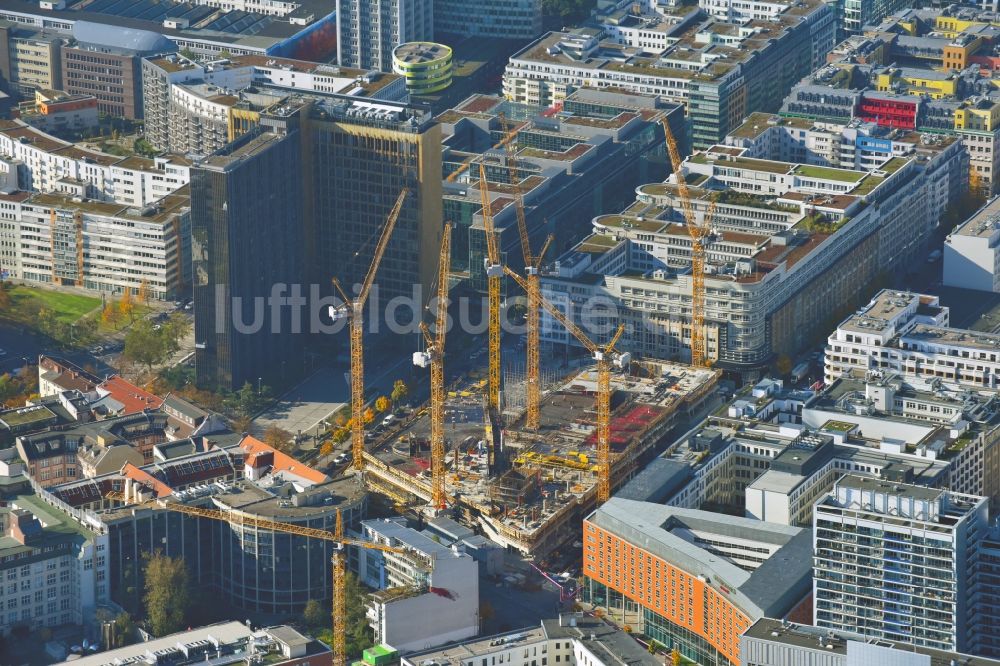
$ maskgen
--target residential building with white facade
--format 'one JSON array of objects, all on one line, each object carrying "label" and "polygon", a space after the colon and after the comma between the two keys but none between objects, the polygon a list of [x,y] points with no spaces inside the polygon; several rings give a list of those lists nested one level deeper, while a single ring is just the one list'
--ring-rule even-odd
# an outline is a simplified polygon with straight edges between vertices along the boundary
[{"label": "residential building with white facade", "polygon": [[359,579],[379,591],[371,595],[367,615],[375,634],[375,643],[386,643],[403,652],[420,650],[470,638],[480,633],[478,563],[458,545],[447,547],[406,526],[404,518],[362,521],[362,534],[365,539],[377,543],[407,549],[407,553],[366,551],[359,556]]},{"label": "residential building with white facade", "polygon": [[109,601],[107,548],[108,537],[98,524],[86,526],[71,519],[60,502],[40,489],[34,493],[28,492],[4,498],[4,505],[0,510],[0,633],[7,636],[14,627],[52,627],[69,624],[82,625],[92,629],[96,606]]},{"label": "residential building with white facade", "polygon": [[188,183],[190,179],[189,163],[182,157],[174,156],[151,159],[135,156],[121,157],[87,149],[48,135],[18,120],[0,120],[0,169],[10,188],[45,193],[57,193],[102,201],[112,201],[134,207],[143,208],[174,192]]},{"label": "residential building with white facade", "polygon": [[994,197],[968,219],[960,224],[946,237],[943,249],[943,262],[942,283],[946,286],[990,292],[1000,292],[1000,227],[1000,197]]},{"label": "residential building with white facade", "polygon": [[391,101],[405,101],[408,95],[404,78],[394,74],[368,71],[282,58],[248,55],[219,58],[189,59],[179,53],[142,60],[142,87],[145,123],[144,136],[158,149],[181,154],[193,153],[207,155],[258,126],[261,113],[281,106],[295,90],[319,94],[339,94]]},{"label": "residential building with white facade", "polygon": [[392,52],[398,45],[410,42],[434,42],[434,0],[336,0],[337,32],[337,61],[340,66],[385,72],[392,72]]},{"label": "residential building with white facade", "polygon": [[848,474],[839,480],[831,493],[814,506],[814,626],[947,651],[968,652],[974,644],[978,598],[973,587],[979,540],[984,537],[989,524],[986,498]]}]

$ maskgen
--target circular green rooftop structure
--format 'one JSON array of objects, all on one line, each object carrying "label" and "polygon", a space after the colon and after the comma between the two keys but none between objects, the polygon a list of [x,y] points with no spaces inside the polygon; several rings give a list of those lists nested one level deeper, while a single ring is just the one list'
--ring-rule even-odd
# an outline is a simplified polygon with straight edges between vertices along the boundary
[{"label": "circular green rooftop structure", "polygon": [[407,89],[412,95],[425,95],[439,92],[447,88],[452,83],[453,69],[453,56],[452,49],[446,45],[430,42],[409,42],[396,47],[393,52],[393,69],[395,73],[405,77]]}]

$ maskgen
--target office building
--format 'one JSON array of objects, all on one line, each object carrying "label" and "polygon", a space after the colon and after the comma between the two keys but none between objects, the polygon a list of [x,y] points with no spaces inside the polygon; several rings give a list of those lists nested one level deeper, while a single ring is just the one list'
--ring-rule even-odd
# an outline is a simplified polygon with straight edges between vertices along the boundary
[{"label": "office building", "polygon": [[359,580],[376,590],[369,600],[367,611],[369,622],[375,633],[375,642],[387,644],[403,652],[429,648],[470,638],[479,634],[479,582],[478,563],[458,545],[448,547],[407,526],[403,518],[361,522],[362,535],[367,541],[408,550],[406,554],[368,551],[359,556]]},{"label": "office building", "polygon": [[453,62],[452,49],[446,45],[430,42],[411,42],[396,47],[393,51],[393,72],[405,78],[408,92],[414,95],[429,95],[443,91],[451,85],[453,73]]},{"label": "office building", "polygon": [[65,625],[93,625],[95,608],[109,601],[109,583],[108,536],[96,526],[78,523],[63,512],[58,502],[51,501],[44,492],[29,491],[3,496],[3,506],[0,510],[0,571],[3,575],[3,583],[0,587],[0,634],[7,636],[14,627],[38,628]]},{"label": "office building", "polygon": [[297,90],[317,95],[339,94],[402,102],[407,96],[405,80],[397,75],[362,71],[289,59],[252,55],[191,59],[177,53],[142,60],[142,81],[144,108],[144,137],[157,148],[174,153],[210,154],[258,126],[261,114],[271,107],[280,107]]},{"label": "office building", "polygon": [[43,132],[52,134],[77,133],[97,129],[99,122],[97,98],[91,95],[71,95],[63,91],[55,90],[37,90],[34,94],[34,104],[29,106],[27,102],[20,106],[18,115],[19,119]]},{"label": "office building", "polygon": [[196,666],[208,662],[215,666],[243,666],[249,660],[258,660],[271,666],[329,666],[332,662],[332,655],[329,647],[322,642],[303,635],[290,626],[278,625],[253,630],[242,622],[230,621],[186,630],[124,647],[84,656],[64,663],[79,666],[104,666],[112,664],[142,663],[142,661],[170,659],[171,666]]},{"label": "office building", "polygon": [[812,539],[810,530],[697,510],[683,509],[615,497],[601,506],[584,521],[584,566],[583,599],[606,609],[609,615],[639,633],[699,663],[739,664],[739,636],[760,617],[786,617],[809,595],[811,576],[810,550]]},{"label": "office building", "polygon": [[[80,288],[112,297],[128,292],[134,295],[141,291],[153,300],[170,300],[187,290],[190,282],[190,213],[187,189],[183,188],[175,193],[151,202],[142,210],[120,203],[85,200],[79,195],[18,192],[0,195],[0,204],[6,214],[5,224],[11,226],[18,242],[9,249],[0,246],[0,259],[10,278],[43,285]],[[87,188],[80,186],[82,195]]]},{"label": "office building", "polygon": [[39,89],[59,89],[62,84],[60,73],[60,52],[63,36],[52,31],[32,28],[0,16],[0,74],[8,87],[9,92],[29,98]]},{"label": "office building", "polygon": [[943,248],[943,260],[942,283],[946,286],[990,292],[1000,292],[1000,254],[997,247],[1000,242],[1000,198],[994,197],[965,221],[956,226],[946,238]]},{"label": "office building", "polygon": [[[141,602],[143,554],[158,549],[168,556],[184,558],[193,584],[209,589],[226,606],[260,613],[299,614],[308,600],[330,600],[332,542],[190,516],[160,508],[136,511],[134,506],[158,497],[241,515],[332,530],[340,511],[346,530],[358,530],[366,505],[366,494],[353,478],[335,480],[249,436],[198,441],[194,447],[166,443],[155,447],[153,464],[141,466],[126,464],[117,472],[52,487],[43,491],[65,506],[77,520],[96,525],[106,535],[110,598],[125,609],[137,609]],[[114,489],[124,493],[124,500],[109,500],[106,494]]]},{"label": "office building", "polygon": [[189,180],[189,162],[182,157],[174,156],[149,159],[135,155],[124,157],[87,149],[46,134],[19,120],[0,120],[0,175],[9,190],[22,190],[84,198],[105,202],[114,202],[140,209],[146,208],[187,184]]},{"label": "office building", "polygon": [[580,613],[560,613],[558,618],[542,620],[540,627],[527,627],[497,635],[486,636],[436,649],[419,651],[402,655],[400,663],[404,666],[419,666],[430,663],[446,666],[463,666],[470,661],[525,666],[560,663],[569,666],[617,666],[624,663],[634,666],[662,666],[662,659],[650,653],[625,632],[597,618]]},{"label": "office building", "polygon": [[[716,210],[706,250],[706,353],[719,368],[742,373],[750,379],[778,354],[793,356],[830,328],[829,313],[865,297],[873,280],[881,271],[910,270],[924,262],[929,236],[943,213],[964,189],[967,160],[963,146],[952,137],[929,139],[914,136],[907,156],[893,158],[875,169],[844,169],[780,161],[775,153],[753,153],[753,149],[718,145],[683,162],[695,215],[705,215],[713,198]],[[621,213],[593,218],[593,232],[542,272],[543,289],[549,299],[579,318],[584,303],[601,303],[613,308],[628,328],[620,346],[646,358],[685,359],[689,353],[690,281],[690,238],[684,227],[683,206],[673,176],[666,183],[638,186],[636,201]],[[542,338],[558,346],[575,342],[547,316]],[[909,204],[913,196],[926,203],[916,211]]]},{"label": "office building", "polygon": [[984,655],[1000,660],[1000,637],[994,629],[1000,622],[1000,528],[995,523],[993,527],[980,541],[974,581],[979,587],[977,610],[973,619],[973,643],[970,649],[973,653]]},{"label": "office building", "polygon": [[[588,231],[580,222],[603,212],[619,210],[629,204],[636,185],[665,175],[663,134],[657,118],[665,117],[678,134],[684,127],[683,107],[652,97],[581,88],[566,99],[559,116],[542,117],[543,108],[535,107],[529,120],[508,124],[516,135],[516,155],[526,226],[534,251],[539,251],[549,232],[556,237],[546,256],[548,260],[583,237]],[[519,270],[523,263],[520,238],[507,158],[486,150],[502,138],[505,130],[499,114],[512,115],[515,105],[494,96],[476,95],[436,118],[442,126],[444,173],[451,175],[469,158],[472,166],[452,183],[443,184],[445,218],[454,222],[451,269],[457,275],[468,275],[469,286],[483,293],[486,289],[484,266],[486,248],[478,165],[485,163],[495,234],[506,263]]]},{"label": "office building", "polygon": [[[622,43],[630,39],[624,17],[598,17],[596,24],[575,31],[549,33],[510,57],[504,76],[504,96],[515,102],[545,106],[557,105],[568,95],[580,87],[613,88],[631,93],[652,94],[688,106],[694,147],[707,147],[720,141],[744,119],[750,110],[777,111],[782,99],[795,82],[819,65],[835,43],[833,11],[822,2],[812,0],[787,7],[774,19],[751,21],[741,25],[723,22],[687,8],[644,9],[639,2],[627,12],[639,11],[634,22],[651,21],[650,30],[639,29],[634,46]],[[759,38],[762,31],[767,31],[766,39]]]},{"label": "office building", "polygon": [[337,46],[337,61],[341,66],[386,72],[392,72],[392,53],[399,45],[410,42],[434,41],[434,0],[336,0]]},{"label": "office building", "polygon": [[302,346],[295,336],[302,333],[301,309],[296,323],[291,312],[281,306],[281,298],[287,296],[292,285],[304,285],[304,233],[301,172],[302,152],[293,127],[290,134],[271,132],[250,133],[224,150],[192,166],[191,215],[196,377],[199,386],[237,390],[246,383],[264,382],[272,386],[284,386],[302,373]]},{"label": "office building", "polygon": [[815,626],[941,650],[967,652],[975,642],[974,621],[978,602],[973,584],[978,545],[988,526],[987,503],[984,498],[871,478],[848,475],[839,480],[830,494],[814,506],[814,559],[813,594]]},{"label": "office building", "polygon": [[888,16],[902,10],[908,9],[913,4],[904,0],[833,0],[829,3],[835,11],[839,39],[843,39],[849,36],[861,34],[867,26],[877,26]]},{"label": "office building", "polygon": [[786,666],[790,664],[813,664],[817,666],[867,666],[871,664],[890,664],[894,666],[933,666],[948,664],[961,664],[965,666],[999,666],[1000,662],[993,659],[905,644],[843,631],[837,631],[767,618],[756,621],[741,637],[740,654],[744,666]]},{"label": "office building", "polygon": [[511,40],[530,40],[542,33],[542,4],[540,0],[433,0],[433,23],[434,33],[438,39],[449,37],[497,38]]},{"label": "office building", "polygon": [[938,297],[905,292],[883,290],[866,306],[840,323],[828,339],[824,361],[824,376],[828,383],[851,371],[888,370],[928,384],[936,384],[985,392],[994,392],[1000,383],[1000,336],[987,332],[950,328],[949,323],[949,309],[940,305]]}]

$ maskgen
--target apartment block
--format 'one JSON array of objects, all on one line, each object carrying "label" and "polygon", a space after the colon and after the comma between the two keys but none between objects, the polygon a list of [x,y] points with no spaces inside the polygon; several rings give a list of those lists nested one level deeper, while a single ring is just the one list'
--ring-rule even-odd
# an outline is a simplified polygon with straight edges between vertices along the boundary
[{"label": "apartment block", "polygon": [[[352,479],[334,480],[250,436],[219,437],[193,448],[170,443],[155,446],[154,463],[142,466],[126,464],[116,472],[51,487],[42,492],[81,523],[95,526],[107,538],[108,593],[113,601],[125,609],[139,609],[143,584],[143,555],[160,549],[166,556],[184,558],[193,584],[209,590],[226,606],[254,612],[298,615],[311,598],[326,603],[331,597],[332,542],[192,516],[160,508],[136,510],[136,505],[157,506],[149,500],[171,496],[171,501],[223,511],[236,517],[243,516],[333,530],[339,512],[346,530],[358,530],[367,505],[366,494]],[[106,495],[113,490],[124,494],[124,500],[109,500]],[[274,495],[279,487],[283,496]]]},{"label": "apartment block", "polygon": [[1000,198],[994,197],[965,221],[956,226],[946,238],[943,248],[943,262],[942,281],[945,286],[989,292],[1000,292],[1000,253],[997,246],[1000,245]]},{"label": "apartment block", "polygon": [[538,0],[442,0],[433,0],[433,30],[439,41],[445,37],[484,37],[516,40],[530,40],[542,33],[542,3]]},{"label": "apartment block", "polygon": [[72,286],[112,296],[128,291],[136,295],[142,289],[154,300],[169,300],[182,292],[190,283],[190,209],[186,188],[152,203],[141,210],[115,203],[91,201],[59,194],[32,194],[17,192],[11,195],[0,194],[0,209],[6,213],[18,240],[8,260],[2,260],[6,252],[0,247],[0,258],[9,277],[33,283],[57,286]]},{"label": "apartment block", "polygon": [[40,90],[35,91],[33,104],[25,103],[20,106],[18,118],[43,132],[57,134],[67,132],[79,132],[96,129],[99,123],[98,103],[97,98],[91,95],[73,95],[57,90]]},{"label": "apartment block", "polygon": [[109,601],[109,581],[108,536],[96,526],[77,523],[66,514],[59,502],[53,501],[42,492],[27,492],[3,496],[4,505],[0,510],[0,570],[0,634],[7,636],[14,627],[54,627],[67,624],[93,626],[95,608]]},{"label": "apartment block", "polygon": [[[596,15],[593,25],[572,32],[551,32],[512,56],[504,75],[504,96],[511,101],[544,106],[558,105],[568,94],[581,87],[614,88],[634,93],[651,94],[688,106],[694,147],[707,147],[722,140],[727,133],[739,125],[750,110],[777,111],[781,99],[801,77],[818,66],[835,43],[833,13],[827,5],[817,0],[791,5],[773,19],[728,23],[689,8],[647,7],[641,3],[621,7],[626,14]],[[633,32],[628,25],[648,26]]]},{"label": "apartment block", "polygon": [[[683,165],[696,215],[703,216],[715,200],[714,233],[707,238],[706,299],[707,353],[719,368],[744,373],[749,380],[778,354],[794,355],[830,330],[829,313],[867,295],[868,286],[881,271],[905,270],[922,263],[926,255],[925,245],[942,214],[964,189],[966,161],[964,147],[952,137],[925,141],[914,136],[911,155],[893,158],[872,170],[834,168],[779,161],[772,152],[764,158],[750,157],[752,149],[720,145],[688,158]],[[593,232],[543,271],[542,284],[547,297],[578,319],[586,309],[600,322],[601,312],[613,311],[627,326],[621,347],[648,358],[684,359],[689,352],[690,320],[690,238],[684,227],[681,198],[672,179],[638,187],[636,202],[619,214],[599,216],[593,220]],[[546,316],[543,339],[556,345],[574,344],[571,337]],[[917,211],[908,204],[915,196],[926,203]]]},{"label": "apartment block", "polygon": [[817,503],[814,509],[814,625],[938,650],[967,652],[974,643],[978,600],[973,583],[979,542],[988,528],[987,503],[985,498],[850,475],[840,478],[831,494]]},{"label": "apartment block", "polygon": [[448,547],[407,526],[402,518],[362,522],[361,529],[364,540],[408,550],[405,554],[368,551],[359,556],[359,579],[376,590],[369,600],[367,616],[375,635],[375,642],[387,644],[403,652],[426,649],[471,638],[479,634],[479,586],[478,563],[458,545]]},{"label": "apartment block", "polygon": [[[410,42],[434,42],[434,26],[435,0],[336,0],[337,32],[337,61],[340,66],[385,72],[392,72],[392,53],[397,46]],[[469,13],[467,9],[462,8],[462,17]]]},{"label": "apartment block", "polygon": [[614,497],[599,508],[584,521],[584,600],[607,609],[608,614],[643,635],[699,663],[739,664],[739,636],[760,617],[785,617],[808,595],[811,581],[810,549],[812,538],[810,530],[696,510],[682,509]]},{"label": "apartment block", "polygon": [[832,0],[831,5],[835,12],[838,30],[838,35],[840,39],[853,35],[861,34],[866,27],[877,25],[886,17],[900,10],[908,9],[912,4],[904,0]]},{"label": "apartment block", "polygon": [[837,631],[768,618],[757,621],[741,637],[740,653],[744,666],[785,666],[789,664],[812,664],[816,666],[868,666],[872,664],[891,664],[895,666],[935,666],[939,664],[962,664],[966,666],[999,666],[1000,662],[994,659],[906,644],[844,631]]},{"label": "apartment block", "polygon": [[993,66],[992,50],[998,34],[990,14],[975,14],[970,7],[940,9],[912,9],[900,12],[872,27],[872,32],[845,40],[828,56],[829,64],[804,79],[791,90],[780,110],[783,116],[821,122],[874,124],[882,130],[881,138],[892,140],[894,134],[915,130],[922,133],[950,134],[961,138],[968,148],[970,162],[969,187],[975,192],[986,196],[997,191],[997,176],[1000,165],[1000,103],[990,95]]},{"label": "apartment block", "polygon": [[11,189],[91,199],[103,202],[114,202],[139,209],[143,209],[172,194],[190,181],[190,163],[182,157],[174,156],[149,159],[134,155],[123,157],[86,149],[44,133],[18,120],[0,121],[0,171]]},{"label": "apartment block", "polygon": [[192,59],[176,53],[142,60],[142,81],[146,138],[157,148],[175,153],[208,155],[259,126],[261,113],[272,107],[280,107],[294,91],[306,91],[315,95],[340,94],[393,101],[404,101],[407,97],[405,78],[392,74],[363,71],[290,59],[253,55]]}]

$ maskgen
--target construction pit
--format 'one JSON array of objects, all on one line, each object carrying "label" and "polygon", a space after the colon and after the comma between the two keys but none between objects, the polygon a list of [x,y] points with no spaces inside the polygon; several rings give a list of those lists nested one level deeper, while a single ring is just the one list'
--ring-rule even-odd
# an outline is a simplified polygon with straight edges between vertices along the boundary
[{"label": "construction pit", "polygon": [[[482,396],[466,390],[449,391],[445,409],[446,489],[458,518],[491,539],[540,561],[566,541],[579,540],[582,517],[595,506],[599,467],[596,452],[596,369],[592,366],[571,372],[542,395],[539,430],[531,433],[523,428],[523,413],[504,413],[505,428],[486,422]],[[629,372],[612,374],[612,411],[610,429],[612,488],[616,488],[633,475],[639,465],[668,443],[668,436],[714,393],[720,372],[667,362],[633,362]],[[384,493],[401,504],[426,505],[431,498],[429,416],[425,408],[405,428],[377,441],[366,457],[365,481],[372,491]],[[494,465],[489,464],[489,441],[497,441]]]}]

